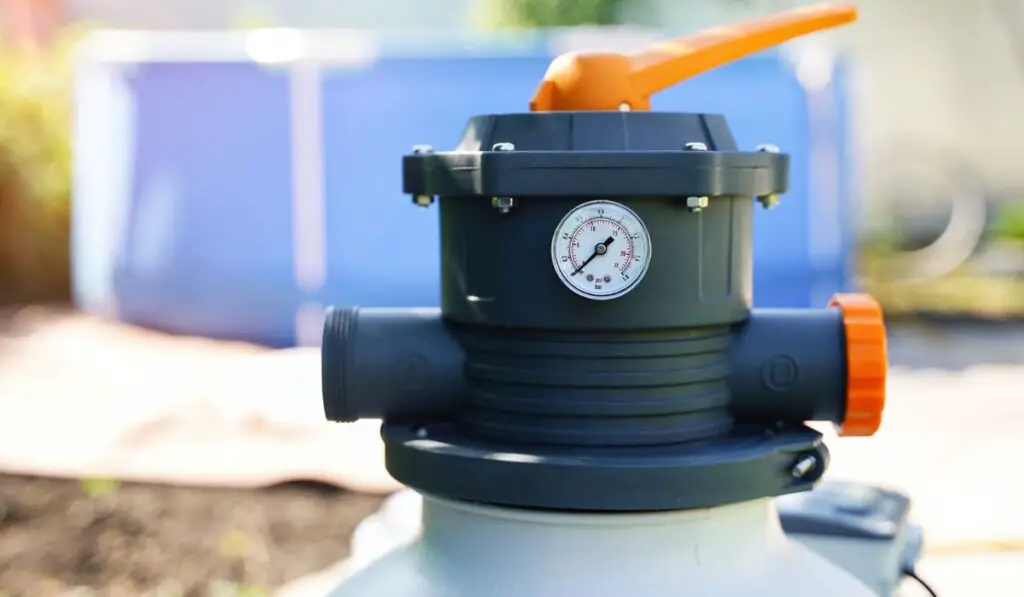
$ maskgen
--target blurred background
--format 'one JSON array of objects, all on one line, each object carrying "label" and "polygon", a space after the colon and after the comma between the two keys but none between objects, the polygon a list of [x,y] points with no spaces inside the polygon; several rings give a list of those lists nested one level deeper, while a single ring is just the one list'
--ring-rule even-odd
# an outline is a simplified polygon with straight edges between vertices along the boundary
[{"label": "blurred background", "polygon": [[[87,587],[101,595],[268,594],[345,556],[350,528],[394,488],[359,447],[375,441],[375,431],[342,437],[320,422],[316,349],[325,304],[436,305],[438,260],[435,252],[401,253],[384,238],[437,246],[436,210],[414,210],[401,192],[399,158],[415,144],[452,147],[471,114],[522,111],[551,58],[570,49],[635,49],[655,40],[805,4],[788,0],[381,0],[369,3],[267,0],[179,0],[171,5],[127,0],[2,0],[0,8],[0,468],[0,552],[0,595],[60,595]],[[935,520],[964,522],[947,533],[948,545],[1015,545],[1020,536],[1000,517],[982,531],[976,512],[1004,512],[976,496],[950,498],[950,466],[975,471],[998,426],[1014,437],[1021,429],[1024,347],[1024,171],[1018,164],[1024,145],[1024,3],[1018,0],[861,0],[859,24],[796,41],[699,76],[655,97],[654,109],[722,113],[743,149],[771,142],[792,156],[791,188],[778,208],[755,217],[755,305],[821,307],[838,290],[874,292],[890,318],[894,372],[907,396],[893,394],[887,449],[852,447],[849,475],[904,486],[930,497]],[[973,486],[977,495],[1021,496],[1016,488]],[[966,397],[975,406],[969,419],[950,405]],[[956,455],[928,448],[956,437]],[[1000,444],[997,461],[1020,447]],[[361,252],[368,246],[381,253],[372,263]]]},{"label": "blurred background", "polygon": [[[64,223],[71,186],[69,138],[94,149],[76,154],[75,296],[91,309],[120,297],[125,316],[190,332],[219,324],[222,333],[290,343],[286,323],[267,323],[302,296],[283,297],[291,259],[326,249],[320,274],[325,288],[352,287],[338,278],[357,273],[331,238],[335,212],[377,215],[367,225],[372,236],[391,214],[422,236],[435,233],[396,201],[363,199],[397,194],[394,156],[411,142],[451,145],[469,113],[516,110],[553,53],[578,45],[636,46],[644,41],[784,8],[795,3],[778,0],[725,0],[578,2],[572,10],[553,9],[559,2],[518,4],[496,0],[381,1],[374,3],[181,2],[172,12],[143,3],[100,0],[28,2],[6,0],[4,88],[18,95],[4,99],[5,136],[4,223],[34,242],[4,230],[3,294],[12,299],[67,299]],[[790,44],[776,55],[762,56],[700,78],[658,98],[660,109],[698,109],[725,113],[746,145],[772,141],[799,157],[789,210],[758,222],[759,303],[818,302],[838,285],[858,284],[880,295],[891,314],[1000,317],[1021,315],[1024,221],[1015,148],[1024,121],[1014,108],[1024,90],[1024,48],[1019,47],[1020,3],[1006,0],[975,2],[864,2],[858,26]],[[197,321],[233,300],[203,278],[271,292],[249,307],[261,323]],[[426,261],[403,272],[375,274],[407,287],[376,300],[422,302],[434,271]],[[286,219],[271,220],[295,208],[327,219],[326,232],[298,247]],[[232,228],[248,233],[256,221],[265,243],[259,256],[233,242]],[[101,32],[86,43],[72,69],[68,45],[100,27],[134,31]],[[614,32],[549,31],[581,23],[617,25]],[[214,234],[201,226],[214,212],[233,214]],[[309,28],[301,42],[294,30],[272,30],[248,37],[239,31],[268,28]],[[189,262],[222,240],[200,272]],[[241,259],[248,267],[223,280],[217,268],[233,269]],[[293,191],[307,198],[307,208],[288,206]],[[729,90],[756,85],[756,101]],[[34,263],[54,258],[46,281]],[[290,182],[294,162],[304,169],[303,182]],[[210,126],[208,138],[197,140],[194,130]],[[29,236],[27,218],[43,228]]]}]

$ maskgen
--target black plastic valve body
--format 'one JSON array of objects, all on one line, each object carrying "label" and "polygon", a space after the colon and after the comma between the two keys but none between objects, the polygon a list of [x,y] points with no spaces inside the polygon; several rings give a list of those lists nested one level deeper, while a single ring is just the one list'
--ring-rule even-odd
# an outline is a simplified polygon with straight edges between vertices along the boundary
[{"label": "black plastic valve body", "polygon": [[[421,491],[453,498],[506,505],[574,510],[629,511],[705,507],[809,489],[825,470],[829,457],[818,433],[802,424],[808,420],[841,422],[844,411],[846,368],[842,317],[837,309],[752,311],[752,220],[755,199],[785,192],[789,157],[778,152],[739,152],[722,116],[641,112],[562,112],[473,117],[454,152],[418,152],[403,159],[404,190],[423,204],[439,200],[441,233],[441,309],[400,310],[334,309],[328,314],[323,343],[324,405],[329,420],[382,417],[387,467],[396,479]],[[625,205],[642,220],[650,236],[650,263],[642,280],[630,292],[611,300],[592,300],[568,290],[552,266],[552,237],[564,215],[583,203],[600,199]]]}]

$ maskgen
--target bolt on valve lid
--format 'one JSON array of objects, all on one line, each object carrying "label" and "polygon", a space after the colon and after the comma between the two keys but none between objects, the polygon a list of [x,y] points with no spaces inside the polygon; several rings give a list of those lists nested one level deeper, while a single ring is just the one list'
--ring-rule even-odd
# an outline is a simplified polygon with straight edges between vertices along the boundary
[{"label": "bolt on valve lid", "polygon": [[829,308],[837,308],[841,310],[846,345],[847,375],[846,408],[843,423],[838,428],[840,436],[870,436],[875,434],[880,427],[886,400],[887,356],[886,330],[881,307],[877,301],[868,294],[835,294],[828,304]]}]

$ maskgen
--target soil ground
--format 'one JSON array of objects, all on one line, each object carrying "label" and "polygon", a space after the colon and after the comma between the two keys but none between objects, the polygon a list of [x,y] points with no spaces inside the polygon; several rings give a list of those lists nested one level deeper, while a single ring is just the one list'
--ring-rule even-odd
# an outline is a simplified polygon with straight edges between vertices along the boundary
[{"label": "soil ground", "polygon": [[381,498],[314,484],[290,484],[259,490],[232,490],[66,480],[0,475],[0,594],[4,597],[54,597],[66,595],[104,597],[181,597],[260,596],[293,579],[322,569],[347,555],[349,538],[357,522],[378,508]]}]

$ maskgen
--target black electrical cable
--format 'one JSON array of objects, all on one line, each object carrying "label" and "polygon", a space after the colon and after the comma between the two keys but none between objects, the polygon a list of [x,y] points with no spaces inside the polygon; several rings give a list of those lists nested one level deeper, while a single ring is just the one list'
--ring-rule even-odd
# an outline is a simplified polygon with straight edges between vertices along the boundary
[{"label": "black electrical cable", "polygon": [[916,582],[932,597],[938,597],[937,592],[924,580],[918,575],[914,569],[906,569],[902,572],[904,576],[912,579]]}]

